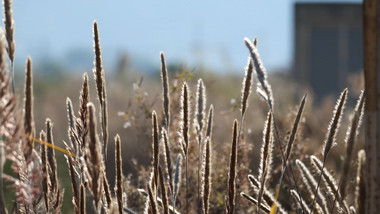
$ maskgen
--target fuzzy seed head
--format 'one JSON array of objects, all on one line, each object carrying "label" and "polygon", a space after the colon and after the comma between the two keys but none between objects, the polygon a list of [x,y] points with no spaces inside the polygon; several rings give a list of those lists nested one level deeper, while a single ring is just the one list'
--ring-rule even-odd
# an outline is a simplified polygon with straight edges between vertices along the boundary
[{"label": "fuzzy seed head", "polygon": [[249,57],[247,66],[245,70],[245,75],[242,86],[242,90],[241,107],[241,113],[242,117],[243,117],[245,113],[248,106],[248,99],[250,95],[251,91],[253,72],[253,62],[251,58],[252,57]]},{"label": "fuzzy seed head", "polygon": [[195,114],[194,123],[194,127],[197,133],[201,133],[203,129],[204,125],[205,116],[206,102],[206,94],[205,87],[202,80],[200,79],[199,78],[198,82],[196,94]]},{"label": "fuzzy seed head", "polygon": [[341,95],[335,107],[334,112],[333,118],[331,120],[325,142],[323,150],[323,155],[326,160],[327,155],[330,150],[336,143],[336,136],[340,125],[341,117],[342,117],[345,104],[347,95],[347,89],[345,89],[341,94]]}]

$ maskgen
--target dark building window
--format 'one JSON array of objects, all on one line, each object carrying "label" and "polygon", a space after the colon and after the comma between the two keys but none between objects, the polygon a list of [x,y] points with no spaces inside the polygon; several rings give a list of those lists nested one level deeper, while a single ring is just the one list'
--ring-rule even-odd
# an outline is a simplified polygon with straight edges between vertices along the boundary
[{"label": "dark building window", "polygon": [[347,76],[351,73],[359,71],[363,68],[363,47],[362,24],[362,8],[361,4],[347,3],[295,3],[295,60],[294,75],[297,80],[311,86],[318,98],[326,95],[339,93],[346,85]]}]

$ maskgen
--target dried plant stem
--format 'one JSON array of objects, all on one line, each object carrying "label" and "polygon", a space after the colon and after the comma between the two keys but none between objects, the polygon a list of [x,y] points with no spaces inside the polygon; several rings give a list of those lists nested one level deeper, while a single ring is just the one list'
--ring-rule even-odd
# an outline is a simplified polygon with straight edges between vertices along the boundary
[{"label": "dried plant stem", "polygon": [[123,212],[123,203],[124,205],[123,198],[123,184],[122,165],[122,160],[121,147],[121,143],[119,135],[116,135],[115,140],[115,155],[116,175],[116,188],[115,186],[116,192],[117,202],[118,204],[119,214],[122,214]]},{"label": "dried plant stem", "polygon": [[339,184],[340,189],[340,193],[343,199],[345,198],[346,194],[346,189],[348,174],[350,166],[352,154],[354,146],[355,141],[358,134],[361,123],[361,121],[364,111],[364,91],[362,91],[358,100],[357,104],[355,108],[355,112],[351,120],[351,123],[347,131],[346,140],[345,138],[346,144],[346,157],[343,166],[343,170]]},{"label": "dried plant stem", "polygon": [[[267,80],[266,70],[261,60],[257,47],[257,37],[253,43],[247,38],[245,38],[245,43],[250,52],[251,57],[253,61],[254,66],[257,78],[258,78],[259,82],[258,92],[265,98],[272,113],[274,129],[276,136],[276,140],[280,149],[282,159],[285,164],[285,155],[278,129],[274,112],[274,102],[271,87]],[[287,176],[291,181],[290,183],[292,189],[294,184],[297,193],[301,198],[300,192],[296,183],[295,175],[293,169],[291,165],[289,165],[290,173],[286,170],[287,165],[283,166],[279,182],[276,188],[276,192],[278,192],[281,186],[284,173],[287,172]],[[302,208],[302,203],[301,206]]]},{"label": "dried plant stem", "polygon": [[325,184],[330,192],[330,194],[334,195],[337,201],[338,199],[339,204],[343,210],[347,213],[349,213],[349,209],[347,205],[341,196],[338,189],[338,185],[337,185],[335,180],[331,174],[326,170],[323,168],[323,164],[322,163],[318,158],[313,155],[309,158],[311,158],[311,162],[313,167],[318,171],[321,171]]},{"label": "dried plant stem", "polygon": [[[32,65],[32,61],[30,57],[27,58],[26,67],[25,83],[24,94],[24,107],[23,111],[24,127],[24,133],[32,137],[34,137],[35,133],[33,112],[33,84]],[[25,158],[27,161],[32,152],[34,148],[34,144],[33,140],[27,139],[27,140],[24,153]]]},{"label": "dried plant stem", "polygon": [[[279,134],[275,120],[274,115],[273,116],[273,122],[275,130],[276,135],[279,143],[281,152],[283,165],[282,168],[279,182],[276,188],[276,191],[280,191],[279,190],[281,186],[284,174],[288,166],[289,166],[290,172],[291,170],[291,175],[287,174],[288,178],[292,177],[297,194],[301,197],[301,201],[303,197],[299,194],[300,192],[297,184],[292,166],[290,164],[288,165],[288,161],[292,150],[298,128],[299,123],[302,117],[303,112],[307,94],[305,94],[301,101],[299,109],[295,120],[293,124],[292,130],[287,144],[285,156],[283,150],[282,145],[279,139],[280,139]],[[303,209],[303,205],[301,202],[301,208],[305,214],[305,210]],[[292,181],[290,185],[293,185]],[[272,113],[273,115],[273,109],[272,111],[271,109]]]},{"label": "dried plant stem", "polygon": [[86,72],[83,76],[83,82],[80,94],[79,101],[80,102],[79,109],[79,115],[80,121],[77,127],[80,139],[81,147],[82,151],[85,148],[86,138],[88,130],[88,124],[87,122],[88,118],[87,105],[90,101],[89,89],[88,80],[88,76]]},{"label": "dried plant stem", "polygon": [[238,130],[237,144],[239,144],[240,140],[240,136],[241,134],[243,125],[245,113],[248,107],[248,99],[251,91],[252,79],[253,79],[252,76],[253,70],[252,61],[250,57],[246,69],[246,73],[243,82],[241,106],[241,114],[239,132]]},{"label": "dried plant stem", "polygon": [[[313,195],[314,191],[314,188],[315,190],[317,186],[317,182],[311,173],[304,164],[303,162],[297,159],[296,162],[296,164],[301,173],[301,175],[303,179],[304,184],[307,186],[307,189],[310,195]],[[323,208],[324,213],[329,213],[329,211],[327,207],[326,198],[323,196],[321,191],[319,189],[317,192],[317,196]]]},{"label": "dried plant stem", "polygon": [[322,178],[324,169],[328,154],[335,142],[336,135],[339,128],[340,123],[340,119],[343,113],[345,103],[347,95],[347,89],[344,89],[335,107],[334,114],[329,126],[323,150],[323,163],[320,171],[321,171],[318,181],[317,186],[314,193],[313,200],[311,204],[311,210],[310,214],[312,213],[317,194],[318,189]]},{"label": "dried plant stem", "polygon": [[244,117],[246,110],[248,106],[248,99],[250,95],[251,91],[253,72],[253,63],[251,57],[249,57],[248,62],[248,64],[246,68],[246,73],[243,82],[241,104],[241,117]]},{"label": "dried plant stem", "polygon": [[212,153],[211,142],[210,138],[207,138],[206,141],[204,155],[204,173],[203,191],[203,213],[205,214],[209,213],[209,201],[211,189],[211,185],[212,161]]},{"label": "dried plant stem", "polygon": [[77,173],[75,170],[73,163],[72,157],[68,156],[65,156],[67,160],[67,163],[69,168],[69,172],[71,180],[73,194],[73,198],[72,203],[73,201],[74,209],[75,213],[78,213],[80,209],[80,189],[78,189],[78,185],[76,177],[77,177]]},{"label": "dried plant stem", "polygon": [[165,129],[163,127],[162,132],[162,136],[164,144],[164,148],[165,152],[164,151],[165,156],[166,160],[165,158],[167,168],[167,172],[169,179],[169,187],[171,192],[173,193],[174,190],[173,185],[173,175],[172,162],[171,151],[170,151],[168,135]]},{"label": "dried plant stem", "polygon": [[[364,112],[364,104],[365,100],[364,95],[364,91],[362,91],[359,97],[358,101],[351,119],[350,125],[347,130],[345,141],[346,145],[346,156],[343,165],[343,169],[341,177],[338,185],[340,194],[342,198],[342,200],[344,200],[346,195],[346,187],[348,179],[348,175],[351,161],[352,153],[354,148],[354,144],[356,140],[357,135],[358,135],[362,117]],[[332,203],[331,213],[335,212],[334,211],[336,198],[335,197],[333,205]]]},{"label": "dried plant stem", "polygon": [[273,96],[272,92],[271,87],[267,80],[267,76],[265,67],[264,67],[259,54],[258,52],[257,45],[255,45],[257,42],[257,37],[255,40],[255,44],[254,44],[247,38],[245,38],[245,43],[250,52],[251,58],[252,58],[258,80],[260,84],[259,90],[264,92],[262,93],[261,93],[267,101],[270,108],[273,109],[274,102],[273,100]]},{"label": "dried plant stem", "polygon": [[[168,175],[169,179],[169,189],[172,194],[171,194],[172,196],[174,191],[173,182],[173,174],[172,159],[169,145],[168,136],[165,129],[163,127],[162,129],[162,138],[164,142],[164,153],[166,164],[166,171]],[[174,199],[173,202],[174,204]]]},{"label": "dried plant stem", "polygon": [[[50,189],[52,192],[56,192],[58,189],[58,184],[57,169],[57,165],[55,155],[55,151],[53,148],[49,147],[47,150],[47,153],[48,163],[50,167],[51,171],[49,175]],[[50,119],[47,119],[46,122],[47,133],[46,131],[47,142],[53,145],[54,145],[52,129],[52,124]]]},{"label": "dried plant stem", "polygon": [[355,199],[354,203],[357,210],[357,213],[365,213],[365,197],[366,193],[364,180],[365,168],[366,154],[364,150],[360,150],[358,153],[358,164],[356,176],[356,182]]},{"label": "dried plant stem", "polygon": [[103,173],[103,182],[104,194],[107,204],[107,208],[110,209],[112,201],[111,193],[110,190],[108,180],[105,173]]},{"label": "dried plant stem", "polygon": [[307,95],[308,94],[305,94],[301,101],[295,120],[293,124],[293,126],[289,138],[286,149],[285,158],[285,166],[290,157],[293,146],[296,136],[299,124],[301,120],[304,108]]},{"label": "dried plant stem", "polygon": [[234,121],[233,127],[233,131],[232,142],[230,159],[229,166],[228,188],[227,204],[226,206],[228,214],[233,214],[234,212],[235,204],[236,184],[235,179],[236,181],[236,175],[237,155],[237,151],[238,131],[238,123],[236,119]]},{"label": "dried plant stem", "polygon": [[[41,159],[42,165],[42,172],[44,176],[42,181],[42,185],[43,189],[45,202],[46,212],[50,211],[49,210],[49,196],[48,198],[49,192],[49,175],[48,170],[47,151],[47,146],[43,145],[41,145],[40,148]],[[41,131],[40,134],[40,140],[42,141],[46,141],[46,135],[44,131]]]},{"label": "dried plant stem", "polygon": [[97,22],[95,21],[93,25],[94,37],[94,46],[95,58],[94,62],[95,66],[94,70],[94,74],[96,85],[98,98],[100,103],[101,111],[100,110],[101,120],[102,124],[101,124],[103,136],[103,151],[105,171],[107,175],[107,156],[108,134],[108,109],[106,89],[106,85],[105,76],[102,63],[101,51],[99,35]]},{"label": "dried plant stem", "polygon": [[175,171],[174,182],[173,202],[173,209],[175,209],[176,201],[177,196],[179,191],[181,177],[181,173],[182,157],[180,153],[177,158]]},{"label": "dried plant stem", "polygon": [[311,213],[312,212],[310,208],[308,207],[306,203],[300,196],[296,191],[292,190],[290,192],[293,197],[295,198],[298,203],[300,207],[308,213]]},{"label": "dried plant stem", "polygon": [[202,212],[201,211],[202,202],[200,198],[200,194],[201,194],[200,190],[201,180],[201,168],[202,156],[203,132],[205,115],[206,103],[206,94],[204,84],[203,82],[200,78],[198,81],[196,95],[196,103],[194,119],[194,127],[198,137],[198,174],[197,191],[198,213]]},{"label": "dried plant stem", "polygon": [[94,201],[93,205],[94,205],[96,211],[99,211],[99,207],[101,198],[102,190],[103,169],[101,161],[101,155],[99,149],[99,143],[96,131],[97,130],[96,126],[95,109],[93,103],[88,103],[87,105],[89,130],[88,135],[89,142],[86,149],[87,153],[87,157],[86,161],[88,173],[89,175],[88,179],[90,182],[89,189],[92,194]]},{"label": "dried plant stem", "polygon": [[185,189],[186,197],[185,195],[186,201],[186,213],[188,213],[188,153],[189,141],[189,137],[190,109],[190,105],[189,90],[186,81],[183,85],[182,89],[181,104],[181,108],[182,128],[181,126],[183,142],[182,143],[182,147],[184,152],[185,160],[185,176],[186,178]]},{"label": "dried plant stem", "polygon": [[212,132],[213,124],[213,120],[214,114],[213,105],[211,104],[209,108],[208,117],[207,127],[206,134],[206,138],[207,136],[210,140],[211,141]]},{"label": "dried plant stem", "polygon": [[79,210],[79,214],[86,214],[86,203],[85,188],[83,184],[81,184],[80,187],[80,197]]},{"label": "dried plant stem", "polygon": [[93,24],[94,42],[94,46],[95,58],[94,65],[95,63],[94,74],[98,98],[101,105],[103,104],[103,99],[102,99],[105,85],[104,87],[105,80],[103,79],[104,75],[104,72],[102,62],[101,51],[100,42],[99,38],[98,25],[96,21],[95,20]]},{"label": "dried plant stem", "polygon": [[78,136],[75,124],[75,117],[71,100],[68,96],[66,99],[67,112],[68,120],[68,136],[70,140],[70,147],[68,146],[69,149],[68,150],[72,151],[76,154],[78,155],[78,141],[76,140]]},{"label": "dried plant stem", "polygon": [[[274,196],[268,189],[264,187],[264,189],[263,200],[270,206],[276,205],[276,212],[283,213],[287,213],[282,207],[282,205],[277,201],[276,200]],[[252,175],[248,175],[248,178],[252,187],[253,187],[255,192],[258,193],[259,191],[260,186],[260,182]],[[255,201],[257,201],[256,199]]]},{"label": "dried plant stem", "polygon": [[[248,107],[248,100],[251,90],[253,69],[252,62],[251,58],[249,58],[248,64],[246,68],[246,73],[242,84],[243,86],[242,91],[241,110],[241,115],[239,123],[240,124],[239,129],[237,133],[237,140],[236,144],[239,145],[240,143],[240,138],[242,131],[244,120],[245,113]],[[213,108],[211,109],[210,107],[209,117],[209,121],[212,120],[213,114]],[[236,167],[238,166],[237,161],[238,163],[237,156],[236,157]],[[233,200],[234,204],[235,202],[235,197]],[[207,130],[207,134],[209,134],[208,129]],[[232,205],[235,206],[235,205],[236,204]],[[239,169],[234,169],[237,170]]]},{"label": "dried plant stem", "polygon": [[152,214],[157,214],[159,213],[158,210],[156,198],[154,195],[152,188],[149,184],[148,186],[148,190],[149,200],[150,210]]},{"label": "dried plant stem", "polygon": [[14,24],[12,6],[12,0],[3,0],[4,11],[4,15],[5,19],[4,18],[5,32],[5,36],[8,44],[8,48],[7,49],[8,55],[11,61],[11,69],[12,89],[12,93],[16,92],[15,91],[14,69],[15,51],[14,30]]},{"label": "dried plant stem", "polygon": [[4,186],[3,185],[3,160],[5,159],[4,155],[4,149],[2,145],[0,147],[0,213],[8,214],[7,213],[7,211],[5,207],[5,204],[3,190]]},{"label": "dried plant stem", "polygon": [[[257,206],[258,206],[258,203],[256,199],[244,193],[241,193],[241,196],[248,200],[250,202]],[[271,208],[264,204],[260,204],[260,210],[265,212],[266,213],[270,213]]]},{"label": "dried plant stem", "polygon": [[157,197],[158,180],[158,176],[159,156],[159,132],[158,128],[157,115],[155,111],[153,111],[152,114],[152,142],[153,160],[154,180],[154,184],[153,188],[154,188],[155,197]]},{"label": "dried plant stem", "polygon": [[168,73],[165,58],[165,56],[163,52],[160,53],[161,61],[161,76],[163,92],[163,104],[165,117],[166,129],[169,134],[170,120],[170,101],[169,90]]},{"label": "dried plant stem", "polygon": [[[210,155],[209,160],[206,160],[205,164],[209,163],[211,165],[207,167],[210,169],[209,176],[206,177],[210,177],[208,183],[209,181],[209,187],[207,188],[211,189],[211,172],[212,156],[212,151],[211,147],[212,143],[211,136],[212,138],[213,119],[214,115],[213,109],[213,105],[211,104],[209,108],[207,125],[206,134],[206,140],[207,138],[206,144],[207,147],[206,150],[206,154],[208,148],[210,152]],[[207,212],[208,214],[209,204],[208,204],[210,192],[207,193],[206,189],[205,187],[204,194],[209,194],[207,195],[208,199],[206,201],[205,195],[203,201],[204,201],[203,206],[206,214]],[[205,186],[206,184],[206,179],[205,181]],[[211,144],[209,145],[207,145],[207,144]],[[207,156],[206,159],[208,159]],[[206,168],[205,171],[206,173]]]},{"label": "dried plant stem", "polygon": [[164,208],[164,212],[165,214],[169,214],[169,206],[168,199],[167,195],[165,182],[161,166],[159,168],[159,176],[161,189],[162,199],[162,203]]},{"label": "dried plant stem", "polygon": [[272,152],[273,145],[272,140],[272,115],[270,111],[269,111],[267,119],[264,130],[263,143],[263,145],[261,151],[260,163],[259,174],[258,178],[260,181],[260,186],[258,195],[257,200],[258,204],[257,209],[257,213],[259,214],[260,212],[260,207],[265,187],[266,180],[268,179],[270,173],[270,169]]}]

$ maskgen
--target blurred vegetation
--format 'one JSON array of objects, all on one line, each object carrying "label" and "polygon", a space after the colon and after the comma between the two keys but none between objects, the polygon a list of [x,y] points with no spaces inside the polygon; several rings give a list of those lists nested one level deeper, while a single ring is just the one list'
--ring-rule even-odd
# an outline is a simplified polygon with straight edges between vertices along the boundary
[{"label": "blurred vegetation", "polygon": [[[123,173],[127,179],[128,205],[139,213],[143,210],[145,198],[137,192],[137,188],[144,188],[149,178],[151,159],[151,113],[153,109],[157,110],[161,125],[163,124],[162,101],[160,73],[159,69],[149,75],[129,68],[122,57],[115,70],[106,69],[107,89],[109,104],[109,124],[110,136],[114,136],[118,133],[122,140]],[[215,113],[212,146],[214,150],[213,165],[212,191],[210,205],[210,210],[214,213],[223,212],[225,199],[231,136],[231,122],[235,118],[239,118],[240,110],[241,83],[244,75],[244,70],[221,75],[205,70],[190,69],[179,64],[168,65],[172,111],[178,113],[173,115],[178,121],[181,85],[185,80],[190,86],[192,103],[194,103],[196,82],[200,77],[205,84],[207,93],[207,103],[214,105]],[[276,119],[281,135],[285,140],[290,131],[299,101],[304,94],[308,92],[308,101],[293,152],[293,159],[300,158],[313,154],[319,156],[337,96],[324,97],[319,103],[313,102],[313,93],[308,85],[295,83],[287,72],[269,73],[269,78],[274,92]],[[66,97],[72,98],[75,113],[79,110],[79,92],[82,82],[81,74],[69,72],[58,63],[52,64],[47,63],[42,65],[35,65],[34,74],[34,85],[35,119],[36,133],[45,128],[45,119],[49,117],[53,123],[54,140],[59,146],[63,146],[62,141],[68,141],[67,130]],[[246,175],[256,173],[259,161],[259,156],[262,139],[262,132],[267,110],[267,105],[255,92],[249,101],[249,105],[242,134],[242,142],[239,149],[240,170],[238,176],[238,191],[251,192]],[[66,161],[62,153],[57,152],[58,173],[59,179],[65,191],[62,213],[73,213],[71,185]],[[340,173],[344,151],[344,131],[339,131],[338,136],[339,141],[337,147],[332,150],[327,168],[336,174]],[[357,74],[348,77],[348,86],[350,90],[349,104],[346,111],[352,111],[354,103],[363,87],[362,74]],[[109,179],[112,193],[114,188],[115,173],[114,164],[114,143],[111,139],[109,146],[107,175]],[[16,71],[17,92],[22,99],[23,78],[22,68],[18,67]],[[14,198],[13,194],[9,187],[11,183],[6,183],[5,194],[10,211]],[[196,163],[196,142],[192,139],[190,150],[190,162]],[[238,210],[253,211],[253,207],[243,200],[238,200]],[[190,186],[196,187],[196,167],[191,169]],[[96,99],[94,81],[89,81],[91,99],[94,103]],[[349,118],[347,113],[343,118],[341,130],[346,130]],[[281,164],[277,164],[272,177],[280,176]],[[4,165],[6,174],[14,175],[8,164]],[[273,161],[280,163],[282,158],[276,154]],[[191,189],[189,195],[196,195],[196,189]],[[178,208],[183,206],[180,194]],[[190,196],[190,203],[194,204],[195,197]],[[92,71],[87,71],[91,80],[93,76]],[[363,137],[360,135],[359,144],[363,144]],[[279,201],[290,201],[281,197]],[[179,147],[173,150],[179,153]],[[291,206],[284,202],[283,206]],[[277,178],[272,181],[277,183]],[[172,142],[175,146],[178,142]],[[286,185],[282,188],[290,188]],[[273,182],[272,187],[277,184]]]}]

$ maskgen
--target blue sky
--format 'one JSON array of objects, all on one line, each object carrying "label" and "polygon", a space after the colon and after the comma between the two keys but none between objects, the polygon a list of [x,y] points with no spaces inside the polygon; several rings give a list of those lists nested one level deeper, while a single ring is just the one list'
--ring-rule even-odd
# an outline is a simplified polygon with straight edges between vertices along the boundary
[{"label": "blue sky", "polygon": [[277,0],[217,1],[213,0],[171,1],[166,0],[154,1],[141,0],[137,1],[125,0],[103,1],[98,0],[32,1],[15,1],[13,6],[16,29],[15,33],[16,41],[16,60],[24,62],[28,54],[38,61],[44,59],[69,59],[76,52],[89,55],[84,61],[89,61],[89,68],[92,68],[92,24],[95,19],[99,24],[101,44],[106,65],[113,65],[117,60],[117,53],[126,52],[133,60],[152,66],[159,66],[159,52],[164,50],[168,62],[183,62],[191,67],[195,67],[201,64],[214,70],[222,72],[244,68],[247,60],[248,53],[243,41],[244,37],[259,37],[259,50],[265,66],[270,70],[289,67],[292,61],[293,53],[293,6],[294,0]]}]

